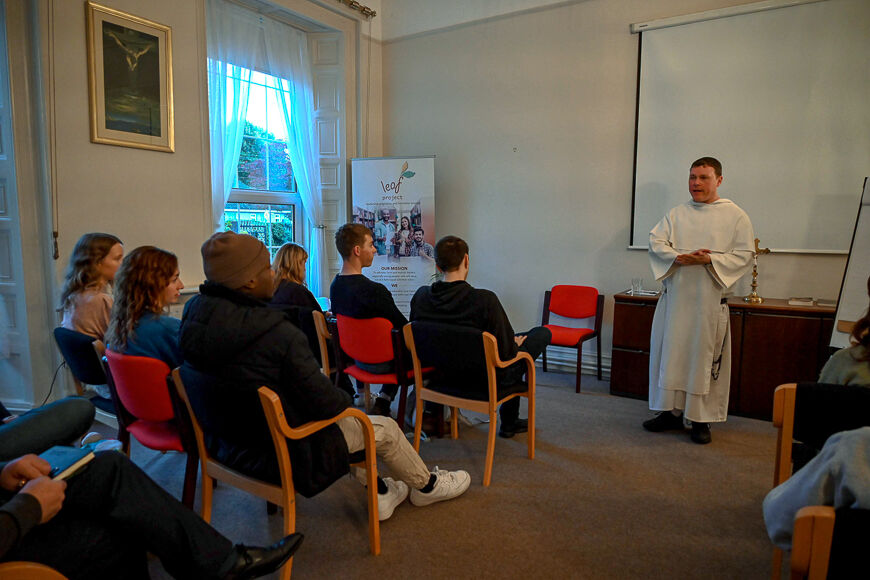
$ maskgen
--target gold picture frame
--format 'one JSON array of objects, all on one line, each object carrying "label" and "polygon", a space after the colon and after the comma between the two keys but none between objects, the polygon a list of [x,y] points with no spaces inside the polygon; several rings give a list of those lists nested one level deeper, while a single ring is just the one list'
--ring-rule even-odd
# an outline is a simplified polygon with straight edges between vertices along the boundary
[{"label": "gold picture frame", "polygon": [[91,142],[168,152],[174,152],[174,118],[171,31],[170,27],[88,1],[86,5]]}]

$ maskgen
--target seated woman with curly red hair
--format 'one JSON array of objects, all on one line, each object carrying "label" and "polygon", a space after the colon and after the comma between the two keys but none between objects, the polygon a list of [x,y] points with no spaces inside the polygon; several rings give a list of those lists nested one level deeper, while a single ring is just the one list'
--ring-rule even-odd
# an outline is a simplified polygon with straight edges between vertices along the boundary
[{"label": "seated woman with curly red hair", "polygon": [[173,369],[183,363],[178,343],[180,320],[163,314],[164,309],[177,301],[184,286],[179,277],[178,262],[176,256],[170,252],[151,246],[142,246],[132,251],[124,260],[115,278],[114,301],[109,328],[106,334],[109,349],[128,355],[152,357],[164,361]]}]

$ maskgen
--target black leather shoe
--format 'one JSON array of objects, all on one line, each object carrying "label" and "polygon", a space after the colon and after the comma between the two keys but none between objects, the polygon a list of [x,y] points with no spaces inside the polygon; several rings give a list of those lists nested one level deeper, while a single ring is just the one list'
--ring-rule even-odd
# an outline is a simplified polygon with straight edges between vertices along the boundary
[{"label": "black leather shoe", "polygon": [[706,444],[710,443],[712,439],[710,429],[708,423],[696,422],[692,422],[691,437],[692,441],[698,444]]},{"label": "black leather shoe", "polygon": [[290,559],[302,543],[304,536],[299,533],[293,533],[267,548],[253,547],[247,547],[240,544],[235,546],[235,550],[238,555],[236,562],[227,574],[224,580],[245,580],[260,577],[276,571]]},{"label": "black leather shoe", "polygon": [[518,419],[511,424],[502,423],[499,429],[498,435],[503,438],[511,438],[518,433],[526,433],[528,430],[528,419]]},{"label": "black leather shoe", "polygon": [[678,416],[673,415],[670,411],[664,411],[658,413],[654,418],[643,422],[642,426],[645,429],[652,432],[660,432],[670,430],[678,430],[682,431],[684,428],[683,419],[682,415]]}]

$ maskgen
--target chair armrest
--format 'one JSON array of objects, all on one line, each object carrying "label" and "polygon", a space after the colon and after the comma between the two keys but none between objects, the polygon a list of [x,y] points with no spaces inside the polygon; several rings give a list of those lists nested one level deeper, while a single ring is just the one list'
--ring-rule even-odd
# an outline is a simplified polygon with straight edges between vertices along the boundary
[{"label": "chair armrest", "polygon": [[276,393],[266,387],[262,387],[258,390],[261,400],[275,407],[278,418],[278,428],[286,438],[296,440],[304,438],[346,417],[354,417],[360,422],[364,430],[371,432],[373,438],[373,428],[370,420],[367,415],[360,410],[353,407],[349,407],[337,415],[327,419],[309,422],[294,428],[287,424],[280,399]]},{"label": "chair armrest", "polygon": [[829,506],[807,506],[798,510],[794,525],[792,551],[790,561],[792,575],[798,574],[811,580],[818,578],[822,579],[826,578],[831,548],[835,518],[834,508]]},{"label": "chair armrest", "polygon": [[534,366],[534,360],[529,353],[523,352],[519,352],[516,356],[506,361],[502,361],[498,358],[495,362],[495,366],[498,368],[505,368],[521,360],[525,360],[528,365]]}]

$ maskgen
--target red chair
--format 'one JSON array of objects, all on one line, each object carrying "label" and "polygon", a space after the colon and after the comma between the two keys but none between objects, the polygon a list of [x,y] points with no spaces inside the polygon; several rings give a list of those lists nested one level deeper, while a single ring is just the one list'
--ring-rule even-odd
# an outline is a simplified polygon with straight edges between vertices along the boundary
[{"label": "red chair", "polygon": [[[393,372],[381,374],[377,374],[366,371],[354,364],[348,364],[341,372],[353,377],[363,385],[367,411],[369,404],[369,384],[397,385],[401,388],[397,422],[403,431],[407,399],[408,386],[414,382],[413,370],[406,370],[404,358],[405,348],[400,329],[394,329],[391,322],[384,318],[357,319],[342,315],[336,315],[336,339],[337,349],[353,360],[368,364],[393,363]],[[337,360],[336,365],[341,366]]]},{"label": "red chair", "polygon": [[[581,380],[582,346],[585,341],[596,338],[597,358],[597,379],[602,380],[601,348],[601,330],[603,314],[604,297],[594,287],[570,285],[556,285],[550,290],[546,291],[541,324],[552,332],[552,339],[550,345],[567,347],[577,349],[576,393],[581,393]],[[550,312],[564,318],[579,319],[594,318],[594,328],[575,328],[549,324]],[[547,357],[545,348],[542,360],[543,371],[547,373]]]},{"label": "red chair", "polygon": [[182,503],[192,509],[197,477],[198,454],[188,416],[167,382],[171,371],[165,362],[151,357],[131,356],[107,350],[106,355],[108,366],[107,379],[116,406],[119,427],[118,438],[122,443],[124,452],[129,456],[131,432],[142,445],[155,450],[187,452],[187,458],[182,498]]}]

